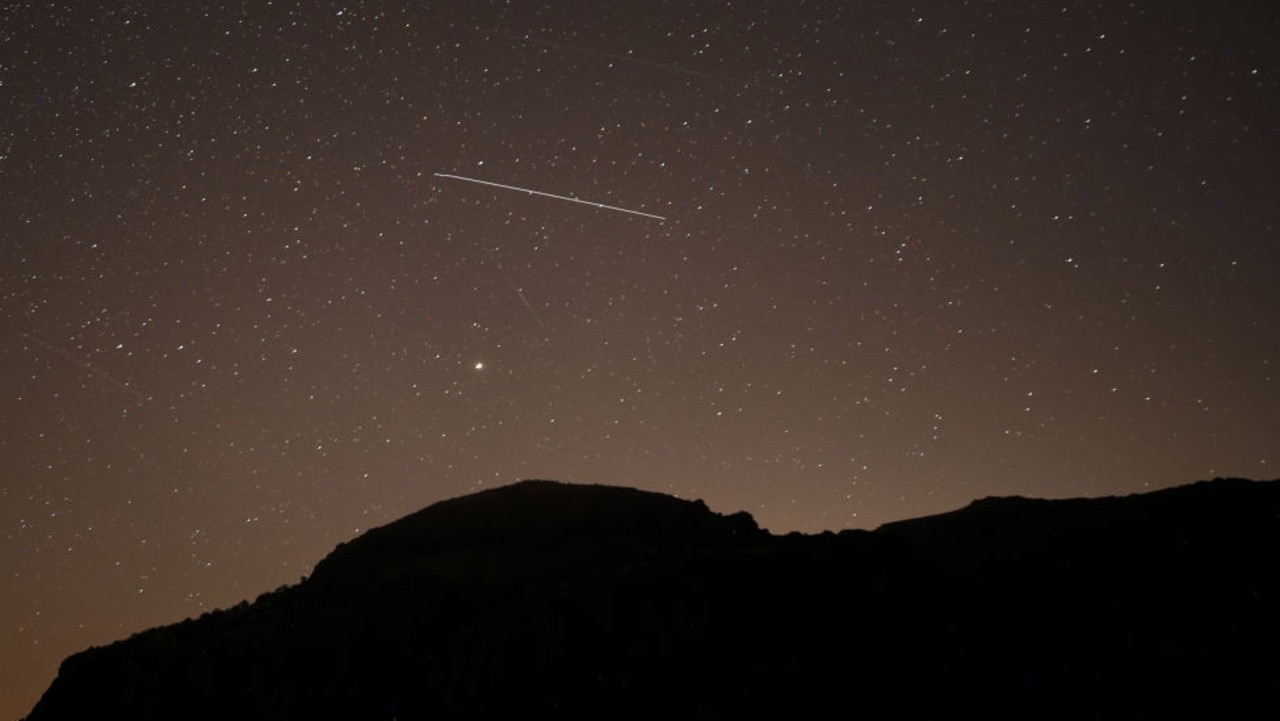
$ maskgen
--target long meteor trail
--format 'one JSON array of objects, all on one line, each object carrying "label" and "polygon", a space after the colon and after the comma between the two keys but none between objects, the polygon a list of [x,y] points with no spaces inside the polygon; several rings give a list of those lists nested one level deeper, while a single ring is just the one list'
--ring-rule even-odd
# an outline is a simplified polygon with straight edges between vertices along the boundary
[{"label": "long meteor trail", "polygon": [[620,207],[581,199],[574,197],[555,194],[473,178],[458,175],[441,173],[432,173],[437,177],[474,183],[489,186],[567,201],[609,210],[655,219],[659,221],[665,221],[665,217],[657,215]]}]

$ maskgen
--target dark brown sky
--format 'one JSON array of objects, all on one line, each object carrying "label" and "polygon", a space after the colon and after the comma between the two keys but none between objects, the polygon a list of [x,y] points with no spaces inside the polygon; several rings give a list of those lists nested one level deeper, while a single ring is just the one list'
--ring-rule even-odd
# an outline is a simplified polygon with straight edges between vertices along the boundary
[{"label": "dark brown sky", "polygon": [[[1219,475],[1274,477],[1280,433],[1280,232],[1280,14],[1267,2],[885,3],[412,3],[6,3],[0,10],[0,404],[0,718],[25,714],[66,654],[294,583],[337,543],[437,500],[527,477],[623,484],[704,499],[718,511],[746,510],[773,531],[855,528],[955,508],[984,495],[1078,496],[1129,493]],[[663,216],[664,220],[435,175],[461,176]]]}]

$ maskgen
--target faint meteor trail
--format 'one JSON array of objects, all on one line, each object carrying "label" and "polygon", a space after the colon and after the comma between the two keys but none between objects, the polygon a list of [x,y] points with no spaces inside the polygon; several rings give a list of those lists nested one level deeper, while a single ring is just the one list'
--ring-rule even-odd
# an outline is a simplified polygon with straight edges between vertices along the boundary
[{"label": "faint meteor trail", "polygon": [[53,352],[80,367],[89,373],[136,397],[141,402],[146,402],[153,399],[136,388],[117,379],[109,374],[47,342],[34,334],[24,333],[23,335],[46,349]]},{"label": "faint meteor trail", "polygon": [[665,221],[665,217],[657,215],[620,207],[581,199],[574,197],[555,194],[458,175],[441,173],[432,173],[437,177],[458,180],[541,196],[577,203],[603,209],[626,213],[658,220]]},{"label": "faint meteor trail", "polygon": [[489,258],[496,266],[499,272],[504,278],[517,295],[537,324],[545,330],[546,327],[532,305],[527,299],[520,287],[519,288],[506,272],[498,258],[486,247],[482,245],[481,247]]}]

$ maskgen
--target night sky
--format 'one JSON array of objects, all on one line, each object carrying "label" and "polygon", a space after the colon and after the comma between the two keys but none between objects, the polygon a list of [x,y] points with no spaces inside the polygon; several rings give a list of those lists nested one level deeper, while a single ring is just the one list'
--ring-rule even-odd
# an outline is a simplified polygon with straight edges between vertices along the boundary
[{"label": "night sky", "polygon": [[1107,2],[411,3],[260,2],[5,2],[0,10],[0,584],[0,718],[25,714],[68,654],[295,583],[337,543],[441,499],[530,477],[619,484],[704,499],[718,512],[748,511],[773,532],[861,527],[956,508],[984,495],[1091,496],[1138,492],[1220,475],[1280,476],[1280,11],[1273,2]]}]

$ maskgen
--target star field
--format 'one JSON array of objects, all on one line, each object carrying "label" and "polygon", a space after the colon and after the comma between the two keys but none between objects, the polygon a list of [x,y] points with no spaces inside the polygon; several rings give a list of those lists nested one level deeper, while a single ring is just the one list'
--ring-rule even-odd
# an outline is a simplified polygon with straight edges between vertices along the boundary
[{"label": "star field", "polygon": [[294,583],[337,543],[438,500],[524,478],[613,483],[704,499],[720,512],[747,510],[774,532],[860,527],[955,508],[983,495],[1084,496],[1131,493],[1219,475],[1274,477],[1280,428],[1280,282],[1280,13],[1266,3],[693,3],[565,3],[7,3],[0,11],[0,339],[0,678],[0,715],[24,715],[70,653]]}]

